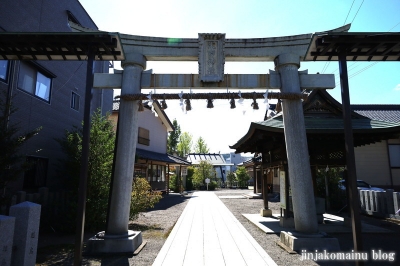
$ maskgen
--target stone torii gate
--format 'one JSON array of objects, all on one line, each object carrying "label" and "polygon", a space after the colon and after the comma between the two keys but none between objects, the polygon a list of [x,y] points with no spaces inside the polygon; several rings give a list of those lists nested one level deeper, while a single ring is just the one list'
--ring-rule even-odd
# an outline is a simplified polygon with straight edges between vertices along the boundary
[{"label": "stone torii gate", "polygon": [[[133,252],[141,243],[141,233],[128,231],[129,211],[138,129],[137,121],[138,111],[138,100],[128,100],[125,96],[140,94],[142,88],[166,89],[179,88],[199,88],[212,90],[217,88],[250,89],[280,89],[282,94],[300,94],[303,89],[331,89],[335,87],[334,74],[309,74],[305,71],[298,72],[300,61],[304,59],[312,34],[308,34],[286,37],[255,39],[225,39],[225,34],[199,34],[199,39],[175,39],[124,35],[120,35],[121,41],[125,54],[125,59],[121,64],[124,71],[117,71],[113,74],[94,74],[94,88],[121,88],[118,141],[114,177],[106,231],[91,239],[88,244],[92,252],[110,253]],[[283,111],[286,145],[290,180],[292,191],[295,230],[304,234],[317,234],[318,229],[304,120],[301,97],[286,99],[281,96]],[[199,61],[199,74],[152,74],[145,71],[147,61]],[[268,74],[228,75],[224,74],[224,65],[226,61],[252,62],[259,61],[274,61],[276,69]],[[345,26],[334,31],[347,31],[350,26]],[[86,30],[75,26],[75,30]]]}]

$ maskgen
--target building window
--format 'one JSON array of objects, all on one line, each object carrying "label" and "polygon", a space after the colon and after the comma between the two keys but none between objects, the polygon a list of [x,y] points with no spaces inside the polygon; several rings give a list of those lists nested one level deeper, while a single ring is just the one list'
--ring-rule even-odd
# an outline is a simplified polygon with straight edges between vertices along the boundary
[{"label": "building window", "polygon": [[151,181],[156,182],[165,182],[165,180],[166,166],[162,165],[150,164],[152,165],[148,165],[148,177],[147,179],[150,183]]},{"label": "building window", "polygon": [[139,127],[138,130],[138,143],[141,144],[148,146],[149,146],[150,142],[149,135],[149,130]]},{"label": "building window", "polygon": [[389,150],[390,166],[394,168],[400,168],[400,145],[388,145]]},{"label": "building window", "polygon": [[278,168],[274,168],[274,177],[278,177],[278,170],[279,172]]},{"label": "building window", "polygon": [[72,92],[71,99],[71,108],[75,110],[79,111],[80,100],[80,96],[74,92]]},{"label": "building window", "polygon": [[26,159],[27,164],[29,168],[25,171],[24,176],[24,180],[23,187],[28,190],[31,189],[35,190],[36,189],[46,186],[47,169],[48,165],[48,159],[46,158],[36,157],[32,156],[28,156]]},{"label": "building window", "polygon": [[0,60],[0,81],[7,82],[8,76],[9,61],[7,60]]},{"label": "building window", "polygon": [[31,66],[21,62],[19,75],[18,82],[18,88],[27,92],[31,94],[48,102],[50,101],[51,80],[52,79],[40,72],[38,70]]}]

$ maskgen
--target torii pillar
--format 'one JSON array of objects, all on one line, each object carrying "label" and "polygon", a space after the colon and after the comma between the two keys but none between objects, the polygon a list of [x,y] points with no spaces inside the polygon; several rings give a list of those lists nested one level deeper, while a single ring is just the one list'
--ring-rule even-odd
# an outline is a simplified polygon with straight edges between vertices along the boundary
[{"label": "torii pillar", "polygon": [[[282,104],[285,140],[289,171],[289,175],[292,194],[292,200],[295,226],[295,230],[302,233],[314,234],[318,232],[318,226],[312,181],[307,142],[302,103],[300,99],[296,100],[284,99]],[[275,66],[280,75],[282,93],[300,93],[300,80],[298,70],[300,66],[300,59],[298,55],[290,54],[282,54],[275,58]]]},{"label": "torii pillar", "polygon": [[[134,167],[138,130],[138,101],[128,101],[121,99],[119,113],[120,118],[119,123],[117,151],[116,155],[114,177],[111,188],[111,196],[109,205],[109,212],[106,231],[98,233],[95,237],[91,238],[88,243],[88,251],[91,253],[133,253],[142,243],[142,237],[140,232],[128,230],[130,208]],[[124,70],[122,77],[121,95],[132,94],[137,94],[141,92],[141,75],[146,66],[146,60],[142,54],[134,53],[126,54],[125,59],[121,64]]]}]

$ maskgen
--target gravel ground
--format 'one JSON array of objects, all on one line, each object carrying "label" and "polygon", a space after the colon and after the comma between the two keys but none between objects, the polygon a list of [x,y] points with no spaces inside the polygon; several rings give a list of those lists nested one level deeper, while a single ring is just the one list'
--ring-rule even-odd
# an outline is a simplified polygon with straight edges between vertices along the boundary
[{"label": "gravel ground", "polygon": [[[129,225],[129,229],[142,231],[143,242],[146,242],[146,245],[137,256],[117,256],[95,257],[83,256],[82,265],[129,265],[148,266],[152,264],[167,238],[170,232],[186,206],[191,194],[184,196],[172,192],[170,195],[162,198],[160,202],[156,204],[155,208],[150,210],[142,215],[136,220]],[[36,265],[73,265],[74,255],[74,236],[39,235],[39,245]],[[84,241],[93,236],[95,233],[86,233]]]},{"label": "gravel ground", "polygon": [[[190,194],[185,196],[173,193],[169,196],[165,197],[157,204],[155,208],[145,213],[134,222],[130,224],[130,230],[142,230],[143,241],[148,243],[137,256],[110,256],[98,258],[83,256],[83,265],[131,265],[148,266],[152,264],[161,249],[173,227],[184,209],[190,198]],[[275,243],[279,240],[279,234],[266,234],[253,224],[246,219],[242,214],[247,213],[258,213],[263,205],[262,199],[232,198],[221,198],[221,200],[246,229],[260,245],[278,265],[354,265],[354,263],[348,262],[324,262],[302,261],[300,255],[296,254],[290,254]],[[61,237],[57,236],[41,235],[39,238],[39,245],[37,263],[36,265],[73,265],[73,249],[74,237]],[[380,219],[371,218],[362,216],[363,221],[380,226],[384,226],[389,229],[394,230],[394,234],[363,234],[363,242],[365,250],[376,250],[381,249],[386,252],[393,251],[400,255],[400,245],[398,245],[398,241],[400,234],[400,225],[392,223],[387,223]],[[352,234],[330,234],[334,237],[338,238],[342,250],[347,251],[351,250],[352,246]],[[227,189],[216,191],[217,196],[236,196],[251,193],[251,190],[232,190]],[[273,213],[280,213],[279,203],[273,202],[269,202],[269,206]],[[388,265],[386,261],[370,261],[364,265]],[[93,233],[85,235],[85,240],[94,235]],[[390,265],[394,265],[397,263],[393,261]]]}]

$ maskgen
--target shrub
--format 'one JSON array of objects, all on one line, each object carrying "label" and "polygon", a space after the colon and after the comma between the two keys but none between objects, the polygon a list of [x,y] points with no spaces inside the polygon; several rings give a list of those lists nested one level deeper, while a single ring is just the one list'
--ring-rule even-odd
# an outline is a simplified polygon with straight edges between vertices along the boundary
[{"label": "shrub", "polygon": [[193,188],[193,179],[194,169],[193,167],[189,167],[187,168],[186,185],[186,190],[193,190],[194,186]]},{"label": "shrub", "polygon": [[[112,123],[108,120],[108,116],[102,116],[99,109],[91,116],[90,141],[88,176],[87,201],[85,219],[85,228],[91,231],[95,231],[104,229],[106,220],[109,194],[109,190],[114,151],[115,134]],[[66,159],[61,162],[61,171],[66,174],[68,178],[68,182],[64,187],[71,190],[69,204],[68,208],[70,213],[64,212],[64,218],[60,224],[60,221],[55,221],[59,230],[66,231],[73,231],[75,228],[75,222],[80,174],[80,168],[82,152],[82,137],[83,139],[82,127],[75,127],[70,131],[66,130],[64,137],[57,140],[66,156]]]},{"label": "shrub", "polygon": [[237,180],[238,182],[240,187],[247,187],[248,184],[247,183],[250,178],[250,176],[247,172],[245,168],[246,167],[241,166],[237,168],[236,173]]},{"label": "shrub", "polygon": [[[174,192],[178,193],[180,192],[179,187],[179,177],[178,179],[177,175],[171,175],[169,181],[169,186],[170,190],[172,190]],[[183,188],[182,189],[183,191]]]},{"label": "shrub", "polygon": [[338,210],[347,204],[347,197],[345,191],[339,188],[339,182],[342,178],[343,173],[344,169],[341,167],[332,167],[327,170],[323,167],[317,170],[316,181],[316,195],[323,198],[326,198],[326,193],[325,176],[328,182],[329,198],[325,200],[329,200],[331,209]]},{"label": "shrub", "polygon": [[218,186],[217,182],[215,181],[211,181],[208,185],[208,190],[215,190]]},{"label": "shrub", "polygon": [[154,207],[154,206],[162,197],[161,192],[155,191],[151,191],[151,186],[145,178],[138,177],[133,179],[132,195],[130,209],[130,219],[133,220],[137,219],[140,213],[145,211],[150,208]]},{"label": "shrub", "polygon": [[4,91],[4,94],[0,95],[0,145],[1,149],[0,156],[0,206],[9,204],[11,199],[11,193],[7,191],[8,189],[8,184],[18,180],[23,172],[29,168],[29,163],[24,162],[25,154],[21,153],[20,149],[24,143],[41,131],[41,126],[29,132],[21,132],[18,124],[9,122],[11,115],[17,111],[11,104],[12,101],[3,101],[8,97]]},{"label": "shrub", "polygon": [[213,165],[206,161],[201,161],[199,165],[194,169],[193,178],[193,184],[197,189],[202,187],[205,186],[205,179],[210,179],[210,180],[214,178],[215,171],[214,170]]}]

